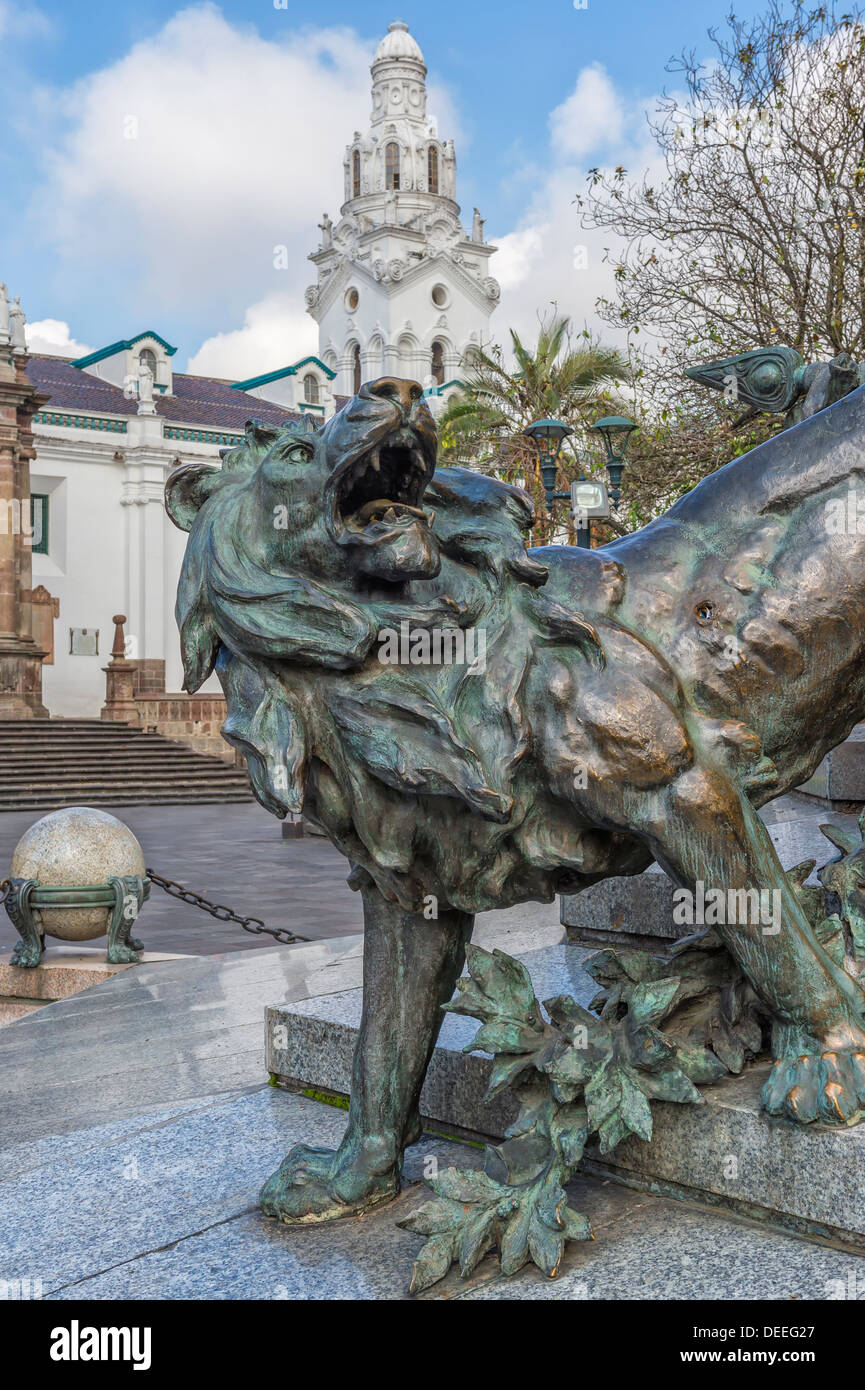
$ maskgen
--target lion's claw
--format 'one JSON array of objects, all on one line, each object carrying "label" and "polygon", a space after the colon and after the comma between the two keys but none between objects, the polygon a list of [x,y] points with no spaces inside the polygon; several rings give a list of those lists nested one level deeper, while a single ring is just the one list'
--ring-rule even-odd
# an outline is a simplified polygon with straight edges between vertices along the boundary
[{"label": "lion's claw", "polygon": [[821,1053],[807,1054],[795,1058],[782,1058],[776,1062],[763,1088],[762,1097],[764,1107],[769,1114],[790,1118],[803,1125],[816,1121],[827,1125],[846,1126],[858,1123],[865,1115],[865,1053],[828,1050]]},{"label": "lion's claw", "polygon": [[267,1180],[260,1193],[259,1202],[264,1213],[286,1223],[309,1224],[328,1221],[358,1214],[394,1197],[399,1191],[399,1173],[379,1176],[363,1175],[359,1182],[356,1170],[347,1170],[338,1162],[340,1155],[336,1151],[295,1144],[274,1175]]}]

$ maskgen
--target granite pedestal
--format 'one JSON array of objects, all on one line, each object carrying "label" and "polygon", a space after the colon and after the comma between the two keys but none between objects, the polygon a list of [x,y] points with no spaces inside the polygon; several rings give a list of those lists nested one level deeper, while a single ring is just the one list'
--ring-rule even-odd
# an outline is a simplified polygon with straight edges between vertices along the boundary
[{"label": "granite pedestal", "polygon": [[[46,948],[38,965],[32,968],[24,968],[12,965],[12,952],[0,954],[0,1026],[43,1008],[46,1004],[72,996],[126,971],[136,968],[135,963],[113,964],[107,961],[105,947],[88,947],[80,944],[68,945],[49,944]],[[176,954],[143,951],[138,965],[147,965],[181,958]]]},{"label": "granite pedestal", "polygon": [[846,811],[859,810],[865,802],[865,723],[855,726],[847,740],[826,755],[811,778],[798,789],[800,793],[834,810]]},{"label": "granite pedestal", "polygon": [[[603,1160],[596,1152],[588,1156],[587,1170],[650,1191],[711,1205],[790,1230],[865,1246],[865,1125],[847,1129],[799,1125],[767,1117],[760,1108],[760,1090],[769,1068],[768,1061],[703,1089],[703,1105],[654,1104],[654,1137],[651,1143],[631,1138]],[[271,1073],[290,1089],[316,1088],[345,1096],[350,1091],[351,1058],[360,1016],[362,990],[354,989],[266,1010],[267,1064]],[[507,1095],[488,1105],[484,1099],[491,1063],[489,1057],[461,1053],[479,1026],[473,1019],[447,1015],[422,1095],[421,1110],[431,1127],[445,1133],[501,1138],[517,1107]],[[557,945],[521,954],[541,1000],[566,992],[586,1006],[598,988],[581,967],[591,952],[573,945]]]},{"label": "granite pedestal", "polygon": [[[664,955],[675,941],[699,928],[688,925],[677,925],[673,920],[673,883],[657,864],[639,875],[605,879],[576,894],[561,896],[561,920],[571,941],[598,949],[611,944],[644,949]],[[814,859],[818,869],[839,853],[819,828],[826,822],[855,835],[857,831],[856,817],[849,812],[833,810],[796,793],[771,802],[760,811],[783,867],[787,870],[808,859]],[[865,741],[860,746],[865,774]],[[829,757],[841,756],[846,743]],[[865,738],[865,726],[857,726],[854,734],[861,730]],[[816,884],[816,868],[809,881]],[[863,774],[863,799],[865,795],[865,778]]]}]

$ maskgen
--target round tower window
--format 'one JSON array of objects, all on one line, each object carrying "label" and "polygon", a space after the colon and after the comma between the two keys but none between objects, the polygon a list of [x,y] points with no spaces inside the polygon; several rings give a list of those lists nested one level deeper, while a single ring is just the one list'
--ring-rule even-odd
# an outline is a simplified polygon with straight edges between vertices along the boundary
[{"label": "round tower window", "polygon": [[359,291],[354,287],[350,287],[346,292],[344,298],[345,307],[350,313],[357,309],[359,302]]},{"label": "round tower window", "polygon": [[449,297],[447,289],[443,284],[437,284],[432,288],[431,295],[432,301],[437,308],[445,308],[449,302]]}]

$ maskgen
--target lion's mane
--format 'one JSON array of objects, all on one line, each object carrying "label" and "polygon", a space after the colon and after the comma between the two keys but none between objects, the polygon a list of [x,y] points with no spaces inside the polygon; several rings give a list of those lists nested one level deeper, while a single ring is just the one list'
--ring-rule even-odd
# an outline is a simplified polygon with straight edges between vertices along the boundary
[{"label": "lion's mane", "polygon": [[[436,511],[434,530],[444,559],[438,579],[402,585],[390,598],[267,568],[259,538],[251,532],[250,490],[265,453],[279,435],[272,428],[251,424],[244,444],[225,455],[222,471],[204,481],[205,498],[189,496],[194,516],[177,594],[186,689],[193,691],[216,669],[228,704],[223,736],[247,758],[257,800],[278,816],[301,812],[320,824],[354,863],[367,869],[387,894],[411,908],[430,892],[460,906],[452,867],[442,861],[443,825],[465,821],[465,859],[477,867],[475,888],[462,896],[467,905],[502,897],[505,881],[529,874],[516,895],[550,897],[549,884],[530,872],[525,857],[532,796],[520,790],[520,773],[532,740],[524,693],[532,664],[541,646],[561,643],[595,666],[605,663],[597,629],[544,594],[547,570],[525,553],[532,504],[521,490],[461,467],[437,470],[423,500]],[[486,635],[486,670],[381,665],[374,649],[377,634],[406,620],[416,629],[483,627]],[[406,834],[405,795],[416,798],[412,834]]]}]

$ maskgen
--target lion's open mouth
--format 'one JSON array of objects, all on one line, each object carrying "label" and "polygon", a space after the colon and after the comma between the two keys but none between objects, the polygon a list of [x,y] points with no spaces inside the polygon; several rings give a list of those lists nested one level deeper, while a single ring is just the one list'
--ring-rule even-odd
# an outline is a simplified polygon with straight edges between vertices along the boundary
[{"label": "lion's open mouth", "polygon": [[394,582],[433,577],[440,572],[440,553],[433,530],[434,512],[422,510],[422,498],[435,469],[435,433],[430,419],[430,429],[404,424],[381,434],[377,440],[332,471],[325,486],[325,520],[328,533],[337,544],[350,549],[357,572]]},{"label": "lion's open mouth", "polygon": [[394,530],[412,525],[419,519],[428,526],[433,517],[418,506],[430,474],[422,450],[410,431],[399,431],[359,456],[340,478],[336,491],[336,509],[343,526],[356,533],[363,533],[369,541]]}]

